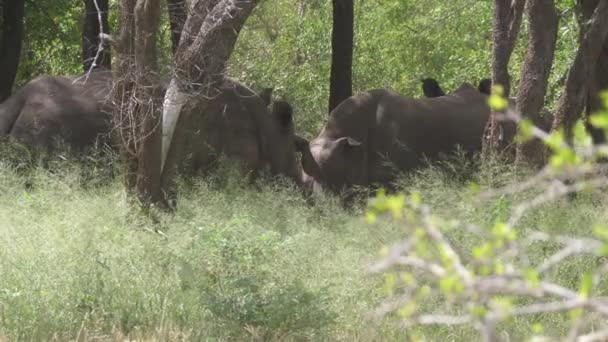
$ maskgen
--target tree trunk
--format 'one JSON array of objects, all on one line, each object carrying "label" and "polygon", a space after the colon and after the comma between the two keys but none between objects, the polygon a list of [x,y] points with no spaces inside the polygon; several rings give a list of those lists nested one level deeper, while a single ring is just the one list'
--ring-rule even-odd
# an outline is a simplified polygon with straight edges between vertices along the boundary
[{"label": "tree trunk", "polygon": [[160,0],[122,0],[121,25],[119,41],[117,45],[118,63],[114,77],[115,121],[123,141],[123,146],[128,157],[128,170],[135,170],[136,175],[129,175],[127,184],[131,186],[144,206],[155,205],[166,206],[160,184],[161,91],[157,65],[156,46],[156,38],[160,20]]},{"label": "tree trunk", "polygon": [[560,98],[553,125],[553,129],[564,127],[566,137],[570,142],[572,138],[572,129],[576,120],[580,118],[588,92],[588,88],[587,81],[591,79],[593,74],[596,70],[597,63],[603,48],[604,43],[608,34],[608,1],[599,1],[589,21],[582,38],[574,61],[569,71],[566,82],[565,92]]},{"label": "tree trunk", "polygon": [[[492,81],[493,85],[501,85],[504,90],[503,96],[508,97],[510,93],[510,76],[508,70],[509,61],[519,33],[523,13],[526,0],[495,0],[494,14],[493,19],[493,40],[492,63]],[[483,144],[483,155],[497,150],[500,143],[499,138],[500,126],[493,112],[484,131]]]},{"label": "tree trunk", "polygon": [[[588,90],[586,98],[586,108],[585,115],[587,119],[592,114],[602,109],[602,103],[599,94],[602,90],[608,89],[608,36],[604,41],[602,51],[599,56],[595,70],[592,72],[588,81]],[[581,37],[586,32],[588,23],[598,3],[598,0],[579,0],[577,6],[579,13],[581,32]],[[588,130],[592,137],[594,144],[602,144],[606,142],[606,138],[602,129],[595,129],[592,125],[586,124]]]},{"label": "tree trunk", "polygon": [[109,46],[100,46],[100,33],[109,34],[108,12],[109,8],[108,0],[84,0],[85,7],[82,34],[82,58],[84,70],[87,73],[91,68],[100,67],[111,69],[111,55]]},{"label": "tree trunk", "polygon": [[333,0],[332,54],[330,84],[329,111],[330,112],[343,101],[352,95],[352,68],[354,25],[354,0]]},{"label": "tree trunk", "polygon": [[[549,76],[554,58],[554,54],[557,37],[557,32],[559,19],[555,7],[554,0],[528,0],[527,9],[529,21],[529,41],[525,61],[521,73],[522,77],[519,86],[517,101],[517,112],[525,118],[529,119],[537,125],[540,121],[540,112],[543,106],[548,84]],[[516,162],[521,163],[527,163],[538,166],[542,166],[544,162],[543,157],[543,146],[541,140],[536,139],[517,145]]]},{"label": "tree trunk", "polygon": [[1,2],[2,20],[0,24],[0,102],[2,102],[11,95],[13,85],[17,72],[20,56],[23,37],[23,31],[24,1],[12,0],[14,1],[5,1]]},{"label": "tree trunk", "polygon": [[[165,96],[163,116],[163,145],[161,161],[163,187],[168,193],[174,185],[173,179],[177,169],[183,158],[182,143],[172,141],[176,128],[187,127],[190,119],[193,115],[204,115],[210,98],[218,94],[228,60],[234,48],[239,33],[252,10],[260,0],[212,0],[208,1],[198,0],[193,6],[184,26],[181,39],[175,55],[175,76],[172,80]],[[177,140],[183,140],[184,134],[178,131]],[[187,96],[191,94],[197,96]]]},{"label": "tree trunk", "polygon": [[167,4],[170,24],[171,31],[172,45],[172,52],[174,55],[179,44],[181,35],[187,16],[186,5],[185,0],[166,0]]},{"label": "tree trunk", "polygon": [[492,81],[494,85],[502,85],[504,89],[504,97],[510,96],[510,76],[508,70],[509,61],[519,33],[521,22],[526,0],[495,0],[495,5],[493,21],[494,22],[493,39],[492,76]]}]

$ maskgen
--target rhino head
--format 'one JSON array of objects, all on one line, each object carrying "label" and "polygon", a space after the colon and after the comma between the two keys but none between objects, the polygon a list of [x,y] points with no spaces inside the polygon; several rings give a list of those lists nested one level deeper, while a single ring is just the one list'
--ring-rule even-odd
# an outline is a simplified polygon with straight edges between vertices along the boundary
[{"label": "rhino head", "polygon": [[302,170],[302,183],[304,188],[310,192],[319,193],[323,191],[329,191],[337,194],[341,194],[348,190],[353,185],[361,185],[366,183],[367,176],[366,153],[363,143],[351,137],[341,137],[336,139],[332,139],[325,137],[319,137],[310,142],[302,137],[296,136],[296,150],[302,154],[301,160]]}]

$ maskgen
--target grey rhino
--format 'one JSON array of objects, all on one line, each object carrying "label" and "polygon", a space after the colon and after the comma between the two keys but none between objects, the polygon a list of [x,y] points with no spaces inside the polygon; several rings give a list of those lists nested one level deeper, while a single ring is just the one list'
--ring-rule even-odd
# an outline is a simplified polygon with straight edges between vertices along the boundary
[{"label": "grey rhino", "polygon": [[[429,78],[420,80],[423,82],[422,88],[425,96],[430,98],[442,96],[444,95],[440,85],[435,79]],[[548,132],[551,130],[554,118],[553,114],[547,110],[543,108],[539,116],[535,118],[533,123],[543,131]],[[517,133],[517,123],[510,121],[502,121],[501,126],[503,131],[501,144],[507,145],[513,142],[513,139]],[[489,95],[491,94],[491,87],[492,83],[490,79],[484,77],[478,84],[478,88],[479,92]],[[509,107],[512,111],[516,109],[516,97],[509,97]]]},{"label": "grey rhino", "polygon": [[189,149],[191,154],[189,159],[194,169],[199,169],[209,164],[219,153],[242,162],[244,172],[251,172],[254,177],[261,169],[269,168],[272,174],[281,174],[287,176],[299,184],[301,179],[301,172],[296,157],[294,128],[292,107],[286,101],[273,101],[270,112],[267,107],[271,102],[271,88],[266,88],[260,95],[241,83],[227,77],[218,96],[213,98],[209,105],[207,115],[196,118],[193,126],[189,129],[190,141],[194,143]]},{"label": "grey rhino", "polygon": [[402,96],[390,90],[378,89],[369,91],[350,97],[333,110],[325,127],[315,139],[309,142],[302,138],[298,138],[297,147],[302,153],[303,181],[308,189],[315,191],[328,190],[338,193],[356,186],[367,186],[374,183],[386,186],[393,180],[397,171],[409,171],[423,164],[425,158],[434,159],[445,153],[452,152],[458,144],[470,154],[481,150],[481,139],[490,111],[487,105],[487,96],[471,85],[465,83],[452,93],[441,97],[416,99]]},{"label": "grey rhino", "polygon": [[[226,78],[219,95],[211,99],[205,119],[194,123],[190,130],[192,137],[189,148],[196,167],[202,167],[216,152],[223,153],[244,163],[246,171],[255,171],[268,166],[273,173],[286,175],[299,183],[300,173],[295,154],[292,114],[291,106],[287,102],[276,101],[269,113],[270,93],[267,89],[261,96],[237,81]],[[27,145],[52,149],[56,140],[62,140],[75,149],[82,149],[92,145],[100,137],[108,143],[112,126],[110,118],[112,107],[108,98],[112,85],[112,72],[102,69],[92,72],[88,77],[80,76],[65,77],[59,76],[42,76],[31,81],[0,106],[0,136],[9,136]]]},{"label": "grey rhino", "polygon": [[79,149],[92,145],[99,136],[110,131],[111,124],[110,117],[106,112],[110,112],[111,108],[105,101],[111,88],[112,78],[111,72],[106,70],[98,70],[91,73],[89,77],[81,76],[64,77],[60,76],[41,76],[29,82],[8,99],[0,105],[0,136],[9,136],[27,145],[51,149],[58,138],[73,147]]}]

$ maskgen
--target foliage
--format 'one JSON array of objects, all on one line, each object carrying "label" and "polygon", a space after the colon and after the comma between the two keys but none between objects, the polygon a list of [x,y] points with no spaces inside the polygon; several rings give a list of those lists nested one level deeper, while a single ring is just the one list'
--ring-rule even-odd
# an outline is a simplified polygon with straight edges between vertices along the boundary
[{"label": "foliage", "polygon": [[[557,201],[567,194],[608,188],[608,179],[601,161],[607,155],[605,146],[593,147],[582,123],[577,126],[573,147],[567,143],[561,130],[547,134],[524,120],[520,125],[520,140],[541,139],[551,152],[549,163],[540,173],[525,181],[511,184],[497,190],[489,189],[477,196],[481,200],[528,192],[532,193],[531,198],[520,202],[505,218],[499,214],[493,223],[486,225],[447,219],[432,214],[431,208],[423,204],[420,192],[412,192],[408,197],[404,195],[388,196],[381,192],[370,204],[367,214],[368,221],[375,222],[380,215],[388,214],[404,226],[408,238],[385,251],[383,258],[370,268],[373,272],[383,272],[388,299],[375,310],[375,317],[381,317],[394,313],[408,326],[425,325],[470,325],[476,328],[485,341],[498,341],[502,323],[526,315],[537,317],[557,316],[567,318],[569,329],[567,336],[573,340],[604,340],[608,335],[607,317],[608,305],[604,296],[608,267],[604,258],[608,252],[608,230],[604,224],[598,224],[582,236],[554,235],[531,229],[516,229],[526,213],[543,204]],[[562,279],[556,279],[554,275],[568,268],[568,259],[582,258],[590,264],[576,272],[576,283]],[[607,109],[590,117],[589,123],[608,132],[608,92],[602,95]],[[473,244],[464,248],[444,235],[453,230],[463,231]],[[530,335],[545,335],[543,324],[536,322],[530,326]],[[534,256],[539,249],[552,251],[540,259]],[[489,102],[501,103],[496,97]],[[560,331],[554,337],[563,336],[564,332]]]},{"label": "foliage", "polygon": [[[353,66],[353,81],[354,93],[375,88],[390,88],[409,96],[421,96],[420,77],[434,77],[449,92],[464,82],[476,83],[481,79],[490,77],[492,2],[467,0],[453,1],[415,1],[389,0],[381,3],[370,1],[357,1],[355,11],[355,46]],[[280,0],[263,2],[256,10],[243,31],[230,65],[230,74],[239,79],[262,86],[272,86],[294,105],[298,130],[315,135],[325,123],[329,78],[331,15],[331,1]],[[566,1],[558,4],[562,14],[554,66],[552,71],[547,105],[552,108],[563,88],[564,76],[572,61],[578,42],[578,24],[570,3]],[[512,83],[515,93],[525,54],[527,38],[527,25],[525,19],[510,65],[510,72],[513,77]]]},{"label": "foliage", "polygon": [[[59,75],[69,75],[82,73],[81,46],[82,15],[84,8],[84,1],[62,0],[27,0],[25,6],[25,31],[20,64],[15,86],[20,87],[32,79],[42,74]],[[170,66],[171,56],[171,44],[170,31],[167,11],[163,11],[158,46],[160,46],[159,62],[165,74]],[[110,0],[110,32],[116,32],[119,7],[118,1]]]}]

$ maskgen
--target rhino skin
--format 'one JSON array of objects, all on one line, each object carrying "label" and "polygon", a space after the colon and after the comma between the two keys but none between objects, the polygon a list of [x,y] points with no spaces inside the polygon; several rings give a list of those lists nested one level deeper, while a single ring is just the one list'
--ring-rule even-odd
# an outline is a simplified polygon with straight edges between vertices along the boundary
[{"label": "rhino skin", "polygon": [[[268,110],[272,88],[266,88],[260,95],[237,81],[226,78],[217,97],[211,98],[206,115],[199,115],[187,133],[192,135],[188,149],[196,167],[202,167],[219,152],[243,162],[245,172],[256,172],[263,168],[269,168],[275,174],[283,174],[299,182],[301,178],[295,154],[294,140],[293,113],[291,106],[285,101],[274,101],[272,112]],[[94,71],[88,76],[41,76],[31,81],[0,105],[0,136],[7,136],[31,147],[40,147],[50,150],[56,147],[55,142],[62,141],[72,148],[82,150],[93,145],[99,139],[111,144],[110,133],[113,127],[111,120],[112,107],[109,98],[112,85],[112,71],[102,69]]]},{"label": "rhino skin", "polygon": [[9,136],[26,145],[51,149],[57,141],[62,140],[67,144],[76,149],[82,149],[92,145],[98,137],[104,137],[111,127],[110,115],[111,109],[104,99],[108,97],[112,82],[111,71],[99,70],[91,73],[89,77],[81,76],[41,76],[29,82],[8,99],[0,105],[0,136]]},{"label": "rhino skin", "polygon": [[481,150],[483,131],[490,114],[487,104],[487,95],[482,93],[472,85],[465,83],[452,93],[440,97],[416,99],[402,96],[390,90],[378,89],[361,93],[347,99],[332,111],[325,127],[317,137],[309,142],[302,138],[297,137],[297,147],[302,153],[303,182],[308,189],[316,192],[324,190],[340,193],[355,186],[368,186],[372,184],[387,186],[393,181],[398,171],[407,172],[424,164],[426,158],[432,160],[453,151],[458,145],[469,155]]},{"label": "rhino skin", "polygon": [[267,87],[260,95],[243,84],[231,79],[226,79],[219,94],[210,101],[207,115],[196,117],[189,132],[191,145],[189,159],[194,169],[200,169],[209,164],[220,154],[241,161],[244,173],[250,173],[254,178],[261,169],[269,169],[272,174],[281,174],[290,178],[299,184],[301,179],[299,166],[296,159],[295,138],[292,107],[286,101],[274,101],[269,112],[271,90]]}]

